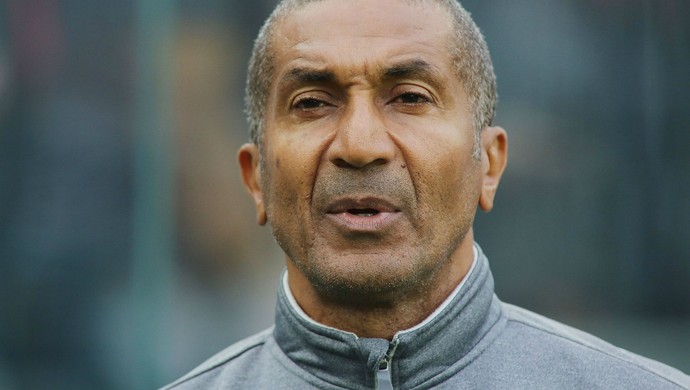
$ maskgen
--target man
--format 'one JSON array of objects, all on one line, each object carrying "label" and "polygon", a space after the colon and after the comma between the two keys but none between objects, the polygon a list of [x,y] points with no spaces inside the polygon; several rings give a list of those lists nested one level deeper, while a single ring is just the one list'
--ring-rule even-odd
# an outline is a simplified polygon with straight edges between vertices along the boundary
[{"label": "man", "polygon": [[248,110],[252,141],[238,151],[243,179],[256,205],[258,223],[271,224],[277,241],[286,254],[287,269],[279,289],[275,327],[233,345],[167,388],[174,389],[230,388],[235,389],[486,389],[599,388],[689,389],[690,379],[681,372],[614,347],[598,339],[501,301],[495,296],[487,259],[473,239],[472,225],[477,207],[489,212],[507,157],[506,131],[491,125],[496,98],[495,77],[484,39],[468,15],[454,0],[284,0],[269,18],[255,43],[248,83]]}]

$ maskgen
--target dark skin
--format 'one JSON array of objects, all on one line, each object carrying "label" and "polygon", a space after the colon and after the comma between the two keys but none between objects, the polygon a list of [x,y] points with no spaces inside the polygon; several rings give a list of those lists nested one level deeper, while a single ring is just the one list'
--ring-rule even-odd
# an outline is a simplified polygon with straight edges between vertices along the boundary
[{"label": "dark skin", "polygon": [[254,143],[242,146],[238,156],[245,185],[255,201],[259,224],[271,222],[277,240],[287,255],[288,283],[301,309],[318,322],[365,337],[392,338],[395,333],[419,323],[438,307],[469,271],[473,258],[473,233],[471,227],[477,207],[489,212],[507,157],[507,134],[499,126],[481,129],[481,159],[474,158],[475,136],[470,104],[446,49],[450,32],[438,27],[447,24],[447,16],[440,10],[393,0],[340,2],[329,0],[311,4],[287,16],[277,27],[275,38],[275,75],[269,96],[262,153]]}]

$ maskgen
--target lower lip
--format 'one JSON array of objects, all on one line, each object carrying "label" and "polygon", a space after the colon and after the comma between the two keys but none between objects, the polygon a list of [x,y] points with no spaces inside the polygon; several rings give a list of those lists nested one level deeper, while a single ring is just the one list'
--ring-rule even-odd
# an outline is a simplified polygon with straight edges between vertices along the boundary
[{"label": "lower lip", "polygon": [[361,216],[345,212],[341,213],[327,214],[328,218],[335,221],[339,225],[353,231],[368,232],[375,232],[383,230],[395,222],[400,217],[401,213],[399,212],[380,212],[377,214],[370,216]]}]

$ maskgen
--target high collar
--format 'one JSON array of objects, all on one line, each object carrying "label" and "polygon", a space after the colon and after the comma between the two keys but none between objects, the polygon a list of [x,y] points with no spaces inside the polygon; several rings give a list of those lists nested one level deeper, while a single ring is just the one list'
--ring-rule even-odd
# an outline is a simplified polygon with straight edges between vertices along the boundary
[{"label": "high collar", "polygon": [[451,375],[464,366],[463,361],[501,316],[500,304],[494,295],[494,285],[487,258],[475,243],[478,253],[474,269],[465,279],[459,291],[445,307],[422,325],[397,333],[393,340],[370,338],[358,338],[355,334],[323,326],[301,315],[293,308],[283,287],[279,289],[276,313],[274,336],[278,345],[293,362],[311,374],[331,384],[345,388],[375,388],[377,372],[384,358],[392,356],[390,363],[391,376],[394,387],[412,388]]}]

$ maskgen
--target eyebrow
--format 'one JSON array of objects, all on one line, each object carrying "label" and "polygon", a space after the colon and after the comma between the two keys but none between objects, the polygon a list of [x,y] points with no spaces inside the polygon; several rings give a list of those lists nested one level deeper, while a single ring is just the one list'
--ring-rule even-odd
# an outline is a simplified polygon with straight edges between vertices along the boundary
[{"label": "eyebrow", "polygon": [[387,68],[383,71],[383,75],[384,79],[409,78],[417,78],[429,81],[436,80],[438,77],[434,67],[426,61],[419,59],[415,59],[403,62]]},{"label": "eyebrow", "polygon": [[323,71],[306,68],[293,68],[286,74],[285,79],[288,83],[298,83],[302,84],[315,83],[331,83],[336,81],[336,76],[332,71],[324,70]]},{"label": "eyebrow", "polygon": [[[420,59],[414,59],[397,63],[383,69],[379,76],[384,80],[405,79],[403,78],[423,80],[438,87],[442,87],[442,83],[443,77],[441,77],[436,67],[424,60]],[[284,89],[291,85],[318,84],[334,84],[338,82],[338,78],[334,72],[330,70],[322,70],[309,67],[296,67],[289,70],[279,82],[279,89]]]}]

